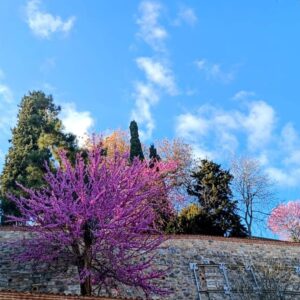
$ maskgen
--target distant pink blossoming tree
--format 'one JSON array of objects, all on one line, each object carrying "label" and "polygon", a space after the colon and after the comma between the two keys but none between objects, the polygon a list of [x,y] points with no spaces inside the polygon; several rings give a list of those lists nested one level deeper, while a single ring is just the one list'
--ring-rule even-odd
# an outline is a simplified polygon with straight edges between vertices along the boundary
[{"label": "distant pink blossoming tree", "polygon": [[285,239],[290,239],[294,241],[300,241],[300,200],[295,201],[291,201],[285,204],[282,204],[278,206],[272,211],[270,216],[268,220],[268,226],[272,231],[280,236]]},{"label": "distant pink blossoming tree", "polygon": [[83,158],[78,154],[75,164],[71,164],[64,153],[60,154],[60,167],[53,173],[48,169],[45,178],[48,185],[39,190],[31,190],[20,186],[29,196],[20,198],[11,197],[18,207],[21,213],[21,217],[10,217],[10,221],[17,221],[23,224],[34,223],[27,229],[34,232],[33,237],[24,241],[25,250],[18,256],[21,261],[31,261],[37,263],[53,263],[61,259],[68,264],[76,266],[82,295],[90,295],[97,289],[115,287],[120,283],[140,289],[147,295],[165,293],[165,290],[158,287],[153,282],[164,274],[164,270],[157,270],[153,264],[154,255],[155,251],[165,239],[157,229],[155,223],[156,214],[152,204],[166,195],[168,188],[168,184],[161,184],[162,176],[173,168],[173,164],[158,163],[157,168],[149,168],[146,162],[142,162],[137,159],[129,164],[128,155],[116,153],[111,157],[102,156],[101,148],[95,146],[88,150],[87,158]]}]

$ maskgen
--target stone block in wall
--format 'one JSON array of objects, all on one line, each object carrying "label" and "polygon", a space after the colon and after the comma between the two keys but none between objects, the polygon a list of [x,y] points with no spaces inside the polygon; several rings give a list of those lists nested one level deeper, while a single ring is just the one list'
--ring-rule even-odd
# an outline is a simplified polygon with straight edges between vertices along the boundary
[{"label": "stone block in wall", "polygon": [[[296,266],[300,264],[300,244],[274,242],[270,242],[195,236],[196,237],[174,237],[164,243],[157,253],[155,264],[160,267],[170,267],[167,275],[157,282],[161,287],[166,288],[172,293],[166,297],[156,299],[175,300],[195,300],[199,298],[194,275],[189,266],[191,262],[196,263],[198,267],[197,275],[201,286],[201,300],[210,299],[229,299],[234,300],[243,299],[270,299],[275,300],[280,298],[279,293],[283,299],[300,299],[300,276],[296,272]],[[49,271],[45,273],[39,271],[29,264],[19,265],[13,261],[12,248],[6,243],[14,239],[19,239],[28,233],[17,231],[0,231],[0,289],[13,289],[23,291],[36,290],[42,292],[54,292],[79,293],[79,286],[77,282],[75,269],[69,268],[65,273],[59,274]],[[131,297],[142,296],[141,292],[131,287],[120,286],[123,297]],[[220,269],[220,264],[225,264],[230,288],[230,294],[226,294],[224,288],[226,281]],[[252,270],[246,268],[251,264]],[[255,275],[255,280],[252,271]]]}]

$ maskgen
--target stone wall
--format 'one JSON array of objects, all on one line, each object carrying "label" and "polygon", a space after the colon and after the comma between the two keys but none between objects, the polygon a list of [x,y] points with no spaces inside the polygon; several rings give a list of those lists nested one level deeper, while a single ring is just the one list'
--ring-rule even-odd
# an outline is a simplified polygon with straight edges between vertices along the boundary
[{"label": "stone wall", "polygon": [[[169,268],[167,274],[158,284],[171,290],[170,295],[159,299],[179,300],[192,299],[209,300],[218,299],[228,299],[232,300],[239,299],[300,299],[300,244],[275,241],[221,238],[200,236],[173,236],[159,248],[155,264]],[[19,265],[14,262],[13,256],[7,242],[15,239],[19,239],[27,233],[19,231],[0,230],[0,289],[4,290],[8,289],[22,291],[57,292],[62,292],[75,294],[79,293],[79,288],[75,278],[76,270],[72,269],[66,270],[65,273],[58,274],[50,269],[46,273],[42,273],[32,266],[28,265]],[[123,297],[135,297],[142,295],[130,287],[121,287]]]},{"label": "stone wall", "polygon": [[0,300],[126,300],[126,299],[108,298],[104,298],[84,296],[69,296],[65,295],[53,294],[47,293],[49,294],[41,293],[20,292],[8,291],[0,291]]},{"label": "stone wall", "polygon": [[[297,271],[300,264],[300,244],[253,240],[200,237],[189,238],[185,237],[176,237],[165,244],[163,249],[160,250],[159,261],[167,260],[167,264],[172,266],[172,271],[165,280],[174,290],[175,296],[169,299],[273,299],[300,299],[300,275]],[[197,292],[197,281],[198,281],[200,293]]]}]

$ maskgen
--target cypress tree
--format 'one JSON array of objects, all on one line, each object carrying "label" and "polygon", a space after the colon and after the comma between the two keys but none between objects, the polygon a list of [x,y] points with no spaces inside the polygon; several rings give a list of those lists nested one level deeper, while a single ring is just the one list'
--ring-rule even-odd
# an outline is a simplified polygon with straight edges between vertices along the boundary
[{"label": "cypress tree", "polygon": [[11,214],[18,215],[18,211],[15,205],[6,198],[7,193],[18,196],[23,195],[16,183],[22,184],[24,186],[30,188],[38,188],[44,185],[45,162],[47,162],[50,168],[54,166],[55,154],[58,150],[62,148],[66,149],[69,156],[74,155],[77,150],[75,135],[62,133],[62,124],[58,117],[61,107],[54,105],[52,96],[46,96],[42,91],[34,91],[23,97],[19,109],[16,126],[12,130],[12,138],[10,141],[11,145],[5,159],[4,167],[0,178],[1,188],[0,192],[1,198],[1,204],[4,215]]},{"label": "cypress tree", "polygon": [[154,167],[155,163],[156,162],[160,161],[161,158],[160,157],[157,153],[157,149],[155,148],[154,144],[152,144],[149,149],[149,156],[150,160],[149,167],[152,168]]},{"label": "cypress tree", "polygon": [[[190,221],[195,224],[196,223],[201,233],[213,235],[234,236],[247,236],[247,231],[244,225],[242,225],[240,217],[237,213],[237,202],[232,199],[232,193],[230,185],[233,178],[229,171],[221,169],[221,166],[211,161],[206,160],[202,160],[198,169],[191,174],[193,180],[188,189],[188,194],[197,198],[199,207],[199,211]],[[185,225],[187,229],[190,226]],[[188,230],[194,230],[192,227]]]},{"label": "cypress tree", "polygon": [[144,160],[144,155],[142,149],[141,143],[139,138],[138,127],[137,123],[133,120],[130,124],[130,137],[131,135],[130,142],[130,161],[133,161],[134,158],[137,157],[141,160]]},{"label": "cypress tree", "polygon": [[157,153],[157,149],[155,148],[154,144],[152,144],[149,149],[149,158],[152,160],[160,161],[160,157]]}]

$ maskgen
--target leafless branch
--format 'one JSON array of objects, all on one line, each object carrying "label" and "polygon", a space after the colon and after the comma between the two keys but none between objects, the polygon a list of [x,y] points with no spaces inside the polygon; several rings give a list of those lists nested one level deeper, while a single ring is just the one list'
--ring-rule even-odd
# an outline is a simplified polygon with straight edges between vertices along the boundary
[{"label": "leafless branch", "polygon": [[243,213],[242,217],[246,224],[250,237],[252,234],[253,221],[256,219],[256,214],[262,214],[268,216],[268,207],[275,200],[274,184],[263,170],[258,160],[247,157],[236,157],[232,160],[231,167],[231,171],[234,177],[233,184],[233,188],[234,194],[242,209]]}]

